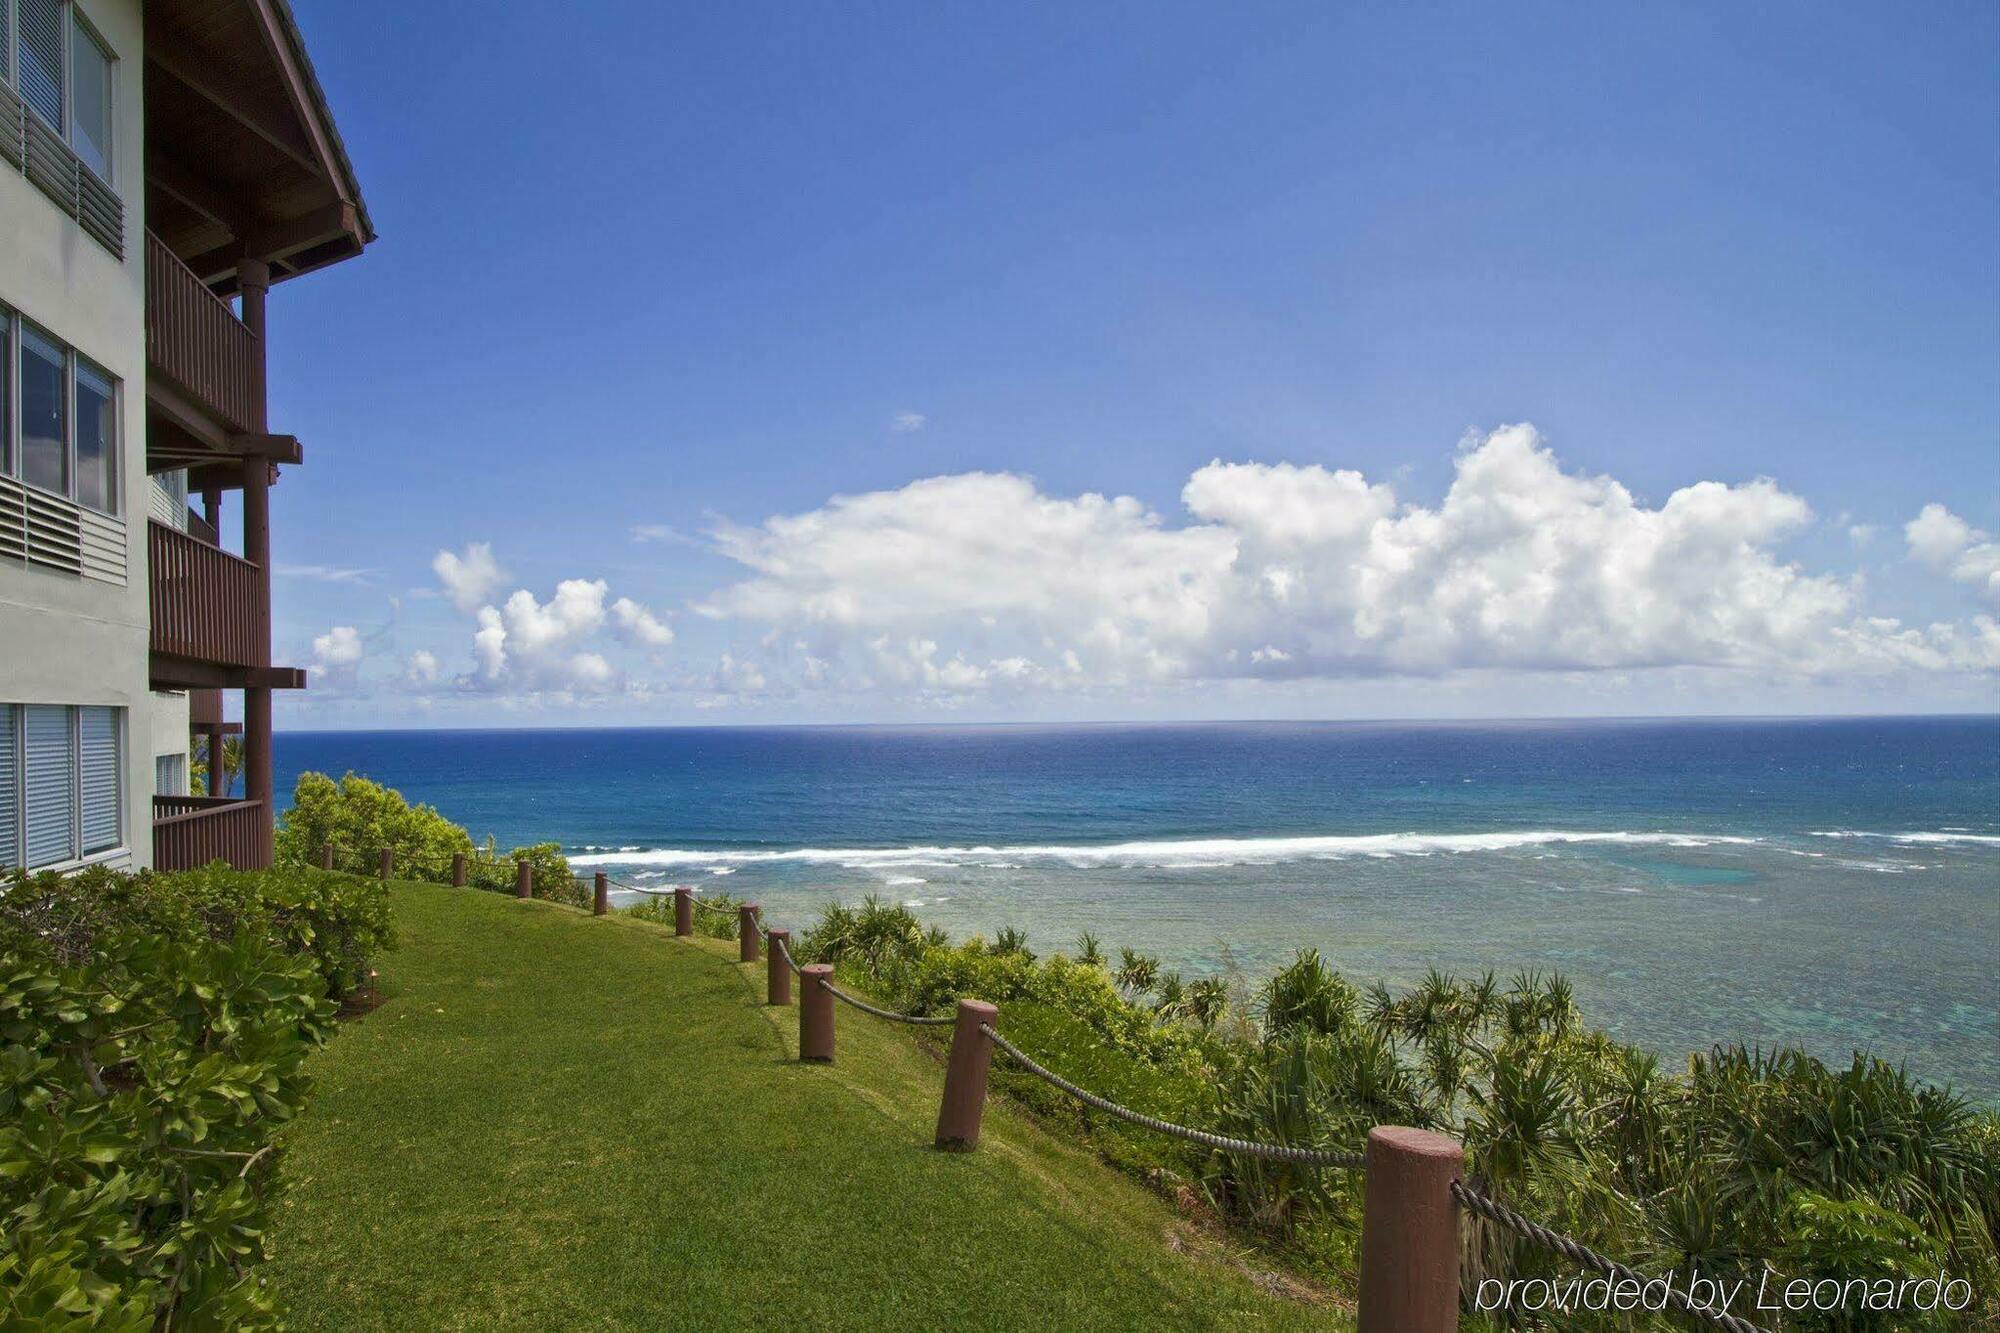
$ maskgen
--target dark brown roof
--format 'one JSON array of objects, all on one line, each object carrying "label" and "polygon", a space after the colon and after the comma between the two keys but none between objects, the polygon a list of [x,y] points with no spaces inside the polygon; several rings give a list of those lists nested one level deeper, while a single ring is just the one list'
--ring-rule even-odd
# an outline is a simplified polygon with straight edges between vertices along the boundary
[{"label": "dark brown roof", "polygon": [[146,8],[147,227],[218,291],[232,288],[237,261],[245,256],[266,260],[276,281],[352,257],[376,237],[352,166],[287,0],[149,0]]}]

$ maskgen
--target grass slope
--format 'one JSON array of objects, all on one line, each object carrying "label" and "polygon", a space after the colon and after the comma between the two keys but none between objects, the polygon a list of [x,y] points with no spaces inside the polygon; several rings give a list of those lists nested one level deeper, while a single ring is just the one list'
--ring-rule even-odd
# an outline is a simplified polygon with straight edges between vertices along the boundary
[{"label": "grass slope", "polygon": [[288,1131],[290,1187],[275,1227],[272,1273],[301,1328],[813,1325],[842,1327],[1325,1326],[1330,1312],[1283,1302],[1213,1255],[1179,1252],[1193,1231],[1137,1186],[994,1106],[980,1153],[953,1156],[929,1149],[942,1070],[899,1030],[844,1009],[837,1016],[841,1059],[831,1067],[795,1063],[796,1011],[761,1008],[761,970],[735,964],[733,943],[677,941],[659,927],[466,890],[407,884],[394,890],[403,947],[382,966],[385,1003],[315,1057],[315,1106]]}]

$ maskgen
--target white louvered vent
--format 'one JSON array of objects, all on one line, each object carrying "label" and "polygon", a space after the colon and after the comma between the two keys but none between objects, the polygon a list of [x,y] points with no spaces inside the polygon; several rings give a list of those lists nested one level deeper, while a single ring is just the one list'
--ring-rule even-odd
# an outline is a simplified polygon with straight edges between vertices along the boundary
[{"label": "white louvered vent", "polygon": [[108,707],[87,706],[78,708],[79,782],[82,840],[81,849],[86,856],[115,847],[120,843],[121,808],[118,710]]},{"label": "white louvered vent", "polygon": [[101,514],[5,477],[0,477],[0,559],[64,572],[122,586],[128,582],[127,527],[122,519]]},{"label": "white louvered vent", "polygon": [[76,807],[71,772],[72,753],[70,711],[66,706],[26,705],[21,710],[23,717],[24,791],[26,803],[26,865],[33,867],[70,859],[74,856]]}]

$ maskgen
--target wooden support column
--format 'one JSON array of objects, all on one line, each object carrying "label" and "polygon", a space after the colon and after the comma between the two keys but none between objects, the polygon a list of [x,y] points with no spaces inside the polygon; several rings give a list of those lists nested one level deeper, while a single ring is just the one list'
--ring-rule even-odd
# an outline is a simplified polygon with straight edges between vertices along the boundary
[{"label": "wooden support column", "polygon": [[[273,857],[275,811],[272,764],[272,691],[267,686],[244,690],[244,757],[245,799],[263,802],[257,821],[254,868],[268,868]],[[269,488],[271,463],[253,455],[242,460],[243,558],[260,568],[257,615],[260,623],[261,665],[270,665],[270,567]],[[251,426],[256,433],[267,430],[265,338],[269,268],[263,261],[245,259],[239,268],[243,323],[256,338]]]}]

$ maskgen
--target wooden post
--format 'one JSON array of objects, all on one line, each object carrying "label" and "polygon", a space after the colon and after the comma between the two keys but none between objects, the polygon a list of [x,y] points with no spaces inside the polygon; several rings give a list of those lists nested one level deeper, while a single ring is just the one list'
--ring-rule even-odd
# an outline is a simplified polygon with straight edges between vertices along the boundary
[{"label": "wooden post", "polygon": [[601,917],[607,915],[609,910],[609,895],[608,873],[599,871],[594,874],[593,915]]},{"label": "wooden post", "polygon": [[936,1148],[954,1151],[971,1151],[979,1140],[993,1044],[981,1029],[981,1024],[992,1025],[997,1021],[997,1007],[990,1003],[961,998],[958,1007],[935,1137]]},{"label": "wooden post", "polygon": [[675,909],[675,934],[682,937],[692,935],[692,893],[690,889],[682,887],[674,889]]},{"label": "wooden post", "polygon": [[452,877],[451,882],[454,887],[465,887],[467,880],[466,855],[462,852],[454,852],[452,862]]},{"label": "wooden post", "polygon": [[1360,1333],[1455,1333],[1459,1326],[1459,1237],[1458,1210],[1449,1186],[1463,1174],[1464,1152],[1458,1141],[1414,1128],[1376,1126],[1367,1139],[1363,1230],[1361,1242],[1358,1323]]},{"label": "wooden post", "polygon": [[770,944],[767,973],[767,1003],[774,1006],[789,1005],[792,1001],[791,972],[788,960],[789,929],[773,928],[769,932]]},{"label": "wooden post", "polygon": [[379,851],[379,877],[385,881],[391,878],[394,867],[394,852],[392,848],[384,847]]},{"label": "wooden post", "polygon": [[739,956],[742,963],[753,963],[759,961],[761,954],[761,943],[758,931],[758,915],[761,908],[756,904],[742,904],[739,909]]},{"label": "wooden post", "polygon": [[833,997],[823,983],[830,982],[834,968],[827,964],[807,964],[800,968],[801,992],[799,1006],[799,1051],[801,1061],[830,1062],[834,1059],[834,1034]]},{"label": "wooden post", "polygon": [[517,898],[526,899],[532,897],[533,889],[532,867],[526,859],[517,859],[517,869],[516,894]]},{"label": "wooden post", "polygon": [[320,859],[320,865],[323,870],[330,871],[334,868],[334,849],[330,842],[322,845]]}]

